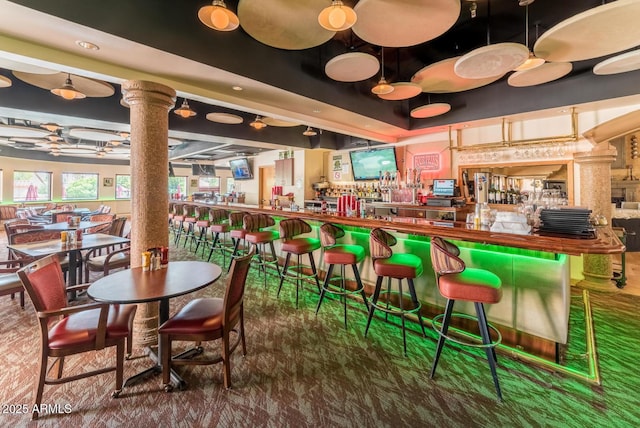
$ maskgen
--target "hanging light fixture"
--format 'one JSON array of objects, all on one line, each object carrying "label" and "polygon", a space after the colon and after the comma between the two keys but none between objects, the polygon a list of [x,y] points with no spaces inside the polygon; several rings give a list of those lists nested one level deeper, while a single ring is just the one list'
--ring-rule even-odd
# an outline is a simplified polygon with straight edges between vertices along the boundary
[{"label": "hanging light fixture", "polygon": [[254,128],[258,130],[260,130],[266,127],[267,127],[267,125],[262,119],[260,115],[257,115],[255,120],[250,123],[249,125]]},{"label": "hanging light fixture", "polygon": [[377,95],[381,95],[388,94],[394,91],[394,87],[389,84],[386,80],[384,76],[384,49],[382,46],[381,61],[381,77],[376,86],[371,89],[371,92]]},{"label": "hanging light fixture", "polygon": [[43,123],[45,124],[41,124],[40,126],[45,129],[52,133],[54,133],[63,128],[59,125],[55,123]]},{"label": "hanging light fixture", "polygon": [[231,31],[236,29],[239,25],[239,20],[236,14],[229,10],[223,0],[213,0],[212,5],[208,6],[204,6],[199,10],[198,15],[199,18],[202,23],[211,28],[218,31]]},{"label": "hanging light fixture", "polygon": [[309,136],[309,137],[318,135],[317,134],[317,133],[314,129],[309,126],[308,126],[306,130],[302,133],[305,136]]},{"label": "hanging light fixture", "polygon": [[67,100],[80,99],[86,98],[85,94],[79,91],[74,87],[69,72],[68,76],[63,86],[58,88],[55,88],[51,90],[52,93],[63,98]]},{"label": "hanging light fixture", "polygon": [[189,106],[187,101],[185,97],[182,104],[180,108],[174,110],[174,113],[184,118],[194,117],[197,113],[193,110]]},{"label": "hanging light fixture", "polygon": [[[529,20],[528,7],[532,0],[524,3],[520,1],[520,6],[525,6],[526,11],[525,14],[525,36],[526,40],[525,45],[529,51],[529,55],[525,62],[519,66],[514,69],[514,71],[521,71],[533,69],[540,66],[545,63],[545,60],[536,56],[529,48]],[[536,40],[538,36],[537,31],[538,25],[536,23]]]},{"label": "hanging light fixture", "polygon": [[62,137],[59,135],[55,133],[52,133],[45,136],[45,138],[51,142],[58,142],[62,140]]},{"label": "hanging light fixture", "polygon": [[341,0],[332,0],[331,5],[321,11],[318,17],[319,24],[324,28],[330,31],[340,31],[345,30],[353,26],[357,20],[357,16],[354,10],[350,6],[345,6]]}]

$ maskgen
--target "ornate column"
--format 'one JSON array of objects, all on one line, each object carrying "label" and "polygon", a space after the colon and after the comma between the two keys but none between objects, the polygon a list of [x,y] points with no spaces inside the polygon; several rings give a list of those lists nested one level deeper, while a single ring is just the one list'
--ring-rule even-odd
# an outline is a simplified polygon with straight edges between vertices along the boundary
[{"label": "ornate column", "polygon": [[[611,217],[611,165],[616,157],[616,150],[607,141],[597,144],[591,152],[582,152],[574,154],[574,161],[580,165],[580,204],[591,209],[595,215],[603,215],[608,219],[610,225]],[[612,280],[612,264],[610,255],[600,255],[584,254],[583,259],[583,274],[585,278],[577,283],[580,287],[597,290],[614,292],[618,291]]]},{"label": "ornate column", "polygon": [[[145,81],[125,81],[122,86],[123,100],[130,106],[131,178],[132,183],[131,196],[132,205],[131,232],[131,266],[135,267],[141,264],[141,253],[149,248],[168,245],[167,218],[168,204],[168,111],[175,105],[176,95],[174,90],[164,85]],[[157,345],[158,311],[158,303],[139,304],[135,322],[134,335],[136,345],[141,347]]]}]

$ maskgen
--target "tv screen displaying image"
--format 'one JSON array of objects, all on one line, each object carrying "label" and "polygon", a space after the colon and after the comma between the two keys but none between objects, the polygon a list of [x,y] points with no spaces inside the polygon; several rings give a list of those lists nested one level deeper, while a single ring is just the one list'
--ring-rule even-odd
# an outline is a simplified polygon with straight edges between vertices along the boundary
[{"label": "tv screen displaying image", "polygon": [[452,197],[455,195],[455,191],[456,179],[433,179],[433,192],[434,196],[448,196]]},{"label": "tv screen displaying image", "polygon": [[352,168],[354,180],[379,180],[381,171],[397,171],[397,165],[394,147],[387,148],[376,149],[361,151],[355,151],[349,152]]},{"label": "tv screen displaying image", "polygon": [[253,177],[251,168],[247,158],[242,158],[238,159],[230,160],[229,163],[233,178],[236,180],[243,180],[252,179]]},{"label": "tv screen displaying image", "polygon": [[192,167],[192,175],[195,176],[215,176],[215,169],[214,165],[206,164],[193,164]]}]

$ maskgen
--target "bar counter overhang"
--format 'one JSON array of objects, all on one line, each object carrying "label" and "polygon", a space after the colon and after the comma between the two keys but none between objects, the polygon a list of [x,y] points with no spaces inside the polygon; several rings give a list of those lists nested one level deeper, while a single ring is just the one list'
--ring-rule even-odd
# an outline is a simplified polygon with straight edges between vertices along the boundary
[{"label": "bar counter overhang", "polygon": [[[490,321],[500,327],[504,345],[501,350],[515,357],[598,384],[599,378],[587,291],[582,292],[585,308],[585,326],[588,360],[586,373],[567,368],[560,364],[559,345],[565,345],[568,341],[571,289],[570,255],[593,254],[618,254],[626,249],[610,227],[599,227],[594,238],[589,239],[537,234],[519,235],[478,230],[461,222],[435,221],[416,218],[393,217],[382,219],[353,217],[325,214],[306,210],[292,211],[288,209],[275,210],[267,206],[232,204],[228,205],[173,201],[182,204],[191,204],[236,211],[267,214],[279,218],[302,218],[311,224],[315,235],[322,223],[329,222],[343,226],[346,234],[342,242],[359,244],[365,248],[367,256],[359,268],[365,285],[370,293],[376,278],[368,251],[369,230],[379,227],[388,230],[398,238],[397,251],[413,253],[422,259],[425,273],[415,280],[416,291],[427,316],[431,317],[440,312],[446,303],[437,289],[430,258],[430,236],[438,236],[455,241],[461,250],[461,256],[469,266],[491,270],[502,280],[503,296],[502,301],[487,308],[487,315]],[[473,315],[473,304],[459,306],[457,311]],[[319,249],[315,260],[322,260]],[[276,240],[276,252],[281,244]]]}]

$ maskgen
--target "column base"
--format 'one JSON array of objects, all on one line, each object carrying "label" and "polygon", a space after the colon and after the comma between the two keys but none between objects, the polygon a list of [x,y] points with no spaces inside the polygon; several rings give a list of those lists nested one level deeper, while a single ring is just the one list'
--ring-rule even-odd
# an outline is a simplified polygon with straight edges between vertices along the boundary
[{"label": "column base", "polygon": [[159,304],[156,302],[151,303],[139,304],[134,322],[134,343],[136,347],[142,348],[156,346],[158,345],[158,329],[159,319],[158,312]]}]

